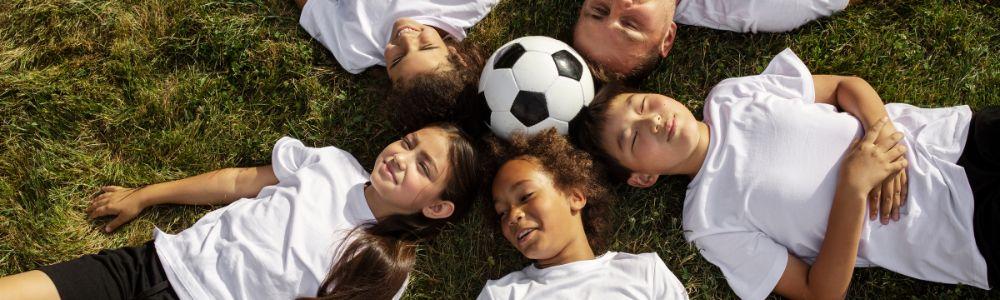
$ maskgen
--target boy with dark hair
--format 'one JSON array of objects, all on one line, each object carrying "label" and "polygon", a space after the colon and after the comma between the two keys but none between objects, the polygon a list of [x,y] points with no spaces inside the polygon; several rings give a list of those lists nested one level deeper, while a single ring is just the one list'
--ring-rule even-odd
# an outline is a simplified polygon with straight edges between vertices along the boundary
[{"label": "boy with dark hair", "polygon": [[[812,74],[790,49],[776,56],[761,75],[727,79],[715,86],[705,101],[704,120],[698,122],[684,105],[663,95],[603,91],[570,130],[579,145],[618,169],[627,184],[643,188],[652,186],[661,175],[685,174],[693,178],[686,193],[682,222],[687,240],[695,244],[707,260],[719,267],[738,296],[748,299],[763,299],[772,291],[789,298],[841,297],[846,293],[854,267],[878,266],[921,280],[970,285],[986,289],[996,280],[995,245],[1000,238],[986,223],[998,214],[994,204],[1000,192],[995,183],[1000,173],[1000,149],[990,145],[1000,128],[996,111],[974,115],[968,106],[926,109],[904,104],[883,104],[873,88],[860,78]],[[890,164],[856,165],[858,152],[873,151],[868,157],[899,157]],[[858,184],[874,174],[884,174],[877,185]]]}]

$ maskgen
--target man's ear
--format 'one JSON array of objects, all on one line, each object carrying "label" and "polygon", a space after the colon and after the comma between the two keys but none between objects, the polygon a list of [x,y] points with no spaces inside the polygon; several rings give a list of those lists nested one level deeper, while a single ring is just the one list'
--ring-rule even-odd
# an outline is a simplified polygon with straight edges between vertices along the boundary
[{"label": "man's ear", "polygon": [[453,214],[455,207],[454,203],[450,201],[446,200],[434,200],[434,204],[424,207],[421,212],[427,217],[431,219],[444,219],[449,217]]},{"label": "man's ear", "polygon": [[676,32],[677,26],[675,22],[671,21],[667,26],[667,31],[664,35],[659,48],[659,54],[661,58],[665,58],[669,53],[672,48],[676,36]]},{"label": "man's ear", "polygon": [[573,191],[567,194],[568,198],[570,202],[570,206],[573,211],[580,211],[586,206],[587,200],[583,193],[577,189],[573,189]]},{"label": "man's ear", "polygon": [[627,183],[631,186],[639,188],[646,188],[650,187],[655,184],[658,179],[659,175],[640,173],[633,172],[628,179]]},{"label": "man's ear", "polygon": [[454,55],[458,60],[458,61],[462,66],[463,67],[469,67],[468,62],[466,62],[465,57],[459,53],[457,48],[452,45],[448,45],[447,48],[450,54],[450,55]]}]

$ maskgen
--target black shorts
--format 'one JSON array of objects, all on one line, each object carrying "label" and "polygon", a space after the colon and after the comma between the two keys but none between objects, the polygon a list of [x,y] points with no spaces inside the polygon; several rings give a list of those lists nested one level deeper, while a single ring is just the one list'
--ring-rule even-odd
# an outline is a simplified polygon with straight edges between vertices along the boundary
[{"label": "black shorts", "polygon": [[988,276],[991,287],[996,287],[1000,274],[1000,264],[1000,219],[1000,107],[993,107],[973,114],[966,144],[958,164],[964,168],[970,183],[974,200],[974,214],[973,218],[974,232],[977,246],[986,261],[988,269]]},{"label": "black shorts", "polygon": [[43,272],[52,280],[62,300],[81,299],[149,299],[164,300],[179,299],[170,285],[162,265],[157,256],[152,240],[140,246],[101,251],[97,254],[86,255],[76,259],[39,268]]}]

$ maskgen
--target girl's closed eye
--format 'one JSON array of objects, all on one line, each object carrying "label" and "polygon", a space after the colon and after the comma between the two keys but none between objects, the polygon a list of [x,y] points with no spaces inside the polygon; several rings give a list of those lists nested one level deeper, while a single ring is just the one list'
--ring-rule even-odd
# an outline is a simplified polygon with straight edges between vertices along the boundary
[{"label": "girl's closed eye", "polygon": [[533,197],[533,192],[530,192],[525,194],[520,198],[520,202],[524,203],[531,199],[532,195]]}]

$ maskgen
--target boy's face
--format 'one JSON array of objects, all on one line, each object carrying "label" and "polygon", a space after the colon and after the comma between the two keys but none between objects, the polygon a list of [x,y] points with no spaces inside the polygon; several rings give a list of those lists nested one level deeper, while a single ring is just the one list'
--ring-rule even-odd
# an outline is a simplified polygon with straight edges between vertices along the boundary
[{"label": "boy's face", "polygon": [[635,173],[653,174],[658,175],[671,173],[695,152],[699,139],[698,122],[687,107],[672,98],[657,94],[634,94],[626,93],[617,96],[611,100],[607,114],[606,126],[600,134],[601,147],[623,166]]},{"label": "boy's face", "polygon": [[[585,239],[580,211],[584,205],[583,201],[558,190],[551,178],[537,163],[527,159],[515,159],[507,162],[500,169],[493,183],[492,190],[495,210],[499,216],[500,227],[505,238],[520,252],[527,258],[535,260],[546,260],[554,258],[570,246],[574,239]],[[583,234],[582,238],[574,233]]]},{"label": "boy's face", "polygon": [[385,50],[386,69],[390,79],[393,83],[409,80],[419,75],[443,70],[451,67],[448,62],[449,48],[446,44],[437,30],[433,27],[422,24],[408,18],[401,18],[394,23],[392,34]]},{"label": "boy's face", "polygon": [[664,40],[666,34],[671,33],[670,43],[672,43],[672,35],[673,13],[676,0],[585,0],[574,29],[574,47],[587,58],[613,72],[628,73],[652,55],[665,56],[670,47],[665,50],[660,47]]},{"label": "boy's face", "polygon": [[371,184],[385,202],[391,213],[412,214],[440,200],[440,196],[450,175],[448,156],[450,142],[446,132],[438,128],[429,127],[411,133],[385,147],[379,155],[370,176]]}]

